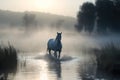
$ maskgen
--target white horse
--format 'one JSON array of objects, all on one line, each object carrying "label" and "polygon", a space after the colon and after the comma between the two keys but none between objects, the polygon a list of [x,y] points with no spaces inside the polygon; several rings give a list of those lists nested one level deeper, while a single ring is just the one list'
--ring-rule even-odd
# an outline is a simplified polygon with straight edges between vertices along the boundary
[{"label": "white horse", "polygon": [[[62,35],[61,37],[62,32],[60,33],[57,32],[57,35],[55,39],[49,39],[49,40],[47,44],[47,51],[49,51],[50,56],[51,54],[51,50],[55,51],[54,52],[54,56],[59,59],[60,57],[60,56],[62,50],[62,46],[61,39]],[[59,52],[59,55],[56,53]]]}]

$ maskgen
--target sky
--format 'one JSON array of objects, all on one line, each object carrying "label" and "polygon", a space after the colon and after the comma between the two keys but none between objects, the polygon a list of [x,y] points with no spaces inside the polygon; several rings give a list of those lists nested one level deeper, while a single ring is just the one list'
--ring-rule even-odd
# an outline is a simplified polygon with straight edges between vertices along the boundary
[{"label": "sky", "polygon": [[38,11],[48,13],[56,14],[60,15],[69,16],[76,17],[76,15],[79,10],[80,5],[87,1],[92,2],[94,2],[94,0],[0,0],[0,9],[5,10],[20,11],[20,12],[23,11],[21,12],[28,11]]}]

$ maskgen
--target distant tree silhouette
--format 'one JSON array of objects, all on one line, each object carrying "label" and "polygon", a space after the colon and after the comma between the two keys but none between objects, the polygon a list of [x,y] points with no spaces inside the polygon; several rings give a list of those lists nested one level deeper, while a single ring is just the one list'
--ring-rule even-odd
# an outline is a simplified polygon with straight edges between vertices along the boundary
[{"label": "distant tree silhouette", "polygon": [[64,21],[64,20],[61,19],[57,21],[56,24],[56,28],[60,29],[60,28],[62,25]]},{"label": "distant tree silhouette", "polygon": [[87,2],[85,3],[81,6],[79,13],[78,11],[78,13],[77,18],[78,22],[76,26],[75,26],[78,31],[81,31],[84,27],[85,31],[91,32],[92,31],[94,27],[95,13],[95,7],[93,3]]},{"label": "distant tree silhouette", "polygon": [[120,0],[96,0],[95,5],[93,3],[87,2],[83,3],[83,5],[81,7],[79,13],[78,11],[77,20],[77,25],[76,23],[75,27],[78,31],[82,31],[80,30],[85,29],[85,31],[92,32],[95,23],[93,22],[96,22],[96,25],[98,33],[105,32],[109,31],[107,30],[114,32],[120,32]]},{"label": "distant tree silhouette", "polygon": [[112,24],[114,21],[113,17],[115,16],[113,16],[114,10],[114,5],[112,1],[110,0],[96,0],[96,4],[95,2],[96,6],[97,18],[97,24],[98,32],[102,32],[101,31],[105,32],[107,29],[108,27],[109,29],[112,28]]},{"label": "distant tree silhouette", "polygon": [[31,26],[36,26],[36,18],[35,20],[36,16],[34,14],[26,13],[25,14],[23,17],[23,22],[24,24],[27,28]]},{"label": "distant tree silhouette", "polygon": [[115,7],[114,8],[114,15],[113,13],[114,17],[114,24],[112,28],[114,31],[119,32],[120,30],[120,0],[114,0]]}]

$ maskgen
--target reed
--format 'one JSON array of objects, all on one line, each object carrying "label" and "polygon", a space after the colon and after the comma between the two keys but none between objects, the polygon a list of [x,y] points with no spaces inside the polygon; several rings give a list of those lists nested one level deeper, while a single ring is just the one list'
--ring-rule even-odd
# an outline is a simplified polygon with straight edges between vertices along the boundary
[{"label": "reed", "polygon": [[96,50],[95,55],[96,53],[96,58],[97,62],[98,70],[102,70],[103,72],[113,74],[113,75],[120,74],[120,47],[115,45],[116,44],[111,43],[103,46],[102,47],[100,50]]},{"label": "reed", "polygon": [[9,45],[8,47],[4,47],[0,46],[0,69],[1,73],[3,71],[11,70],[17,66],[17,51],[13,46]]}]

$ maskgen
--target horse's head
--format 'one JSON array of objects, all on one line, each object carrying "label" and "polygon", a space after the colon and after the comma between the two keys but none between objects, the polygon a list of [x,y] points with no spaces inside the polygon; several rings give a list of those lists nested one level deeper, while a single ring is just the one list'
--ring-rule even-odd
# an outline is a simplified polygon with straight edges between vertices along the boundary
[{"label": "horse's head", "polygon": [[57,32],[57,37],[56,38],[57,40],[61,40],[62,36],[62,32],[60,33]]}]

